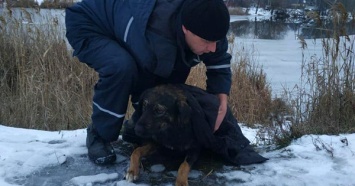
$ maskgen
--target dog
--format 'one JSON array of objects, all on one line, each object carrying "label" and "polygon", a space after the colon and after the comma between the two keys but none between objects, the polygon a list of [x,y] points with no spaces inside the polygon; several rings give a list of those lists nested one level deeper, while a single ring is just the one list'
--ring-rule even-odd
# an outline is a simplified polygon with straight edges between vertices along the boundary
[{"label": "dog", "polygon": [[134,181],[138,179],[139,173],[140,158],[148,155],[156,150],[159,145],[175,151],[186,153],[185,159],[179,167],[175,185],[180,186],[188,186],[188,175],[192,166],[198,158],[201,148],[197,141],[194,137],[190,119],[192,111],[187,102],[182,90],[172,85],[162,85],[145,91],[141,97],[138,109],[136,111],[140,116],[138,120],[135,124],[135,133],[140,137],[148,141],[148,143],[135,149],[130,158],[130,166],[126,174],[126,179],[129,181]]},{"label": "dog", "polygon": [[229,108],[225,117],[219,129],[215,132],[213,130],[218,112],[219,104],[218,98],[214,95],[209,94],[205,91],[196,87],[180,84],[165,84],[147,90],[142,94],[137,108],[129,122],[134,125],[134,133],[143,140],[143,144],[135,149],[130,156],[130,165],[125,177],[127,181],[131,182],[137,180],[139,176],[139,171],[140,161],[142,157],[146,156],[163,147],[179,154],[183,154],[185,158],[178,168],[178,172],[175,184],[177,186],[188,186],[188,175],[192,166],[198,159],[202,150],[211,150],[235,165],[244,165],[256,163],[261,163],[267,160],[254,151],[249,145],[250,141],[242,134],[237,121],[234,117]]}]

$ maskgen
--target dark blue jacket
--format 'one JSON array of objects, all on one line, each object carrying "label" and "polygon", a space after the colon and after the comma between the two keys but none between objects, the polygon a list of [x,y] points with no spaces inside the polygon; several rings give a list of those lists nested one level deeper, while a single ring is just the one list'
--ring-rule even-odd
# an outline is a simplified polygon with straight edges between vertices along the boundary
[{"label": "dark blue jacket", "polygon": [[[158,83],[184,83],[190,71],[191,67],[197,65],[200,61],[204,62],[207,68],[207,91],[211,93],[224,93],[229,94],[231,84],[230,55],[226,52],[228,48],[228,42],[226,38],[217,43],[217,49],[215,53],[210,53],[199,56],[192,53],[187,47],[181,27],[180,10],[185,0],[84,0],[66,10],[66,19],[67,37],[69,42],[74,49],[74,56],[78,57],[80,61],[90,64],[90,59],[86,59],[86,48],[104,45],[105,43],[90,44],[86,43],[86,39],[100,35],[117,42],[121,49],[126,51],[126,55],[122,55],[122,60],[134,60],[138,67],[158,77]],[[97,55],[110,55],[106,54],[98,53]]]}]

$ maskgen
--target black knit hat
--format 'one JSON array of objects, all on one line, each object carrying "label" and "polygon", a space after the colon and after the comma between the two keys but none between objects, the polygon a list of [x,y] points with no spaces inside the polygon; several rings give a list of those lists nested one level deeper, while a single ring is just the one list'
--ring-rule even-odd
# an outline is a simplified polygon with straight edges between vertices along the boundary
[{"label": "black knit hat", "polygon": [[230,16],[227,8],[223,1],[224,0],[186,0],[182,8],[182,23],[185,27],[187,29],[198,36],[209,41],[217,41],[223,39],[226,35],[228,31],[229,27]]}]

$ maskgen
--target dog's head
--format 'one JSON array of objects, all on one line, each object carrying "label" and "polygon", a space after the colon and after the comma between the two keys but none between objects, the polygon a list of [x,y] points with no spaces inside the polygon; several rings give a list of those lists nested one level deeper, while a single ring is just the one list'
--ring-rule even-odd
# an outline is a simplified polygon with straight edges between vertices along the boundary
[{"label": "dog's head", "polygon": [[184,95],[183,91],[171,85],[162,85],[147,90],[143,93],[140,100],[139,105],[136,111],[138,113],[139,117],[138,121],[136,122],[135,129],[136,134],[141,137],[148,138],[152,137],[163,132],[173,128],[179,127],[183,127],[190,122],[190,118],[192,110],[187,103],[186,98]]}]

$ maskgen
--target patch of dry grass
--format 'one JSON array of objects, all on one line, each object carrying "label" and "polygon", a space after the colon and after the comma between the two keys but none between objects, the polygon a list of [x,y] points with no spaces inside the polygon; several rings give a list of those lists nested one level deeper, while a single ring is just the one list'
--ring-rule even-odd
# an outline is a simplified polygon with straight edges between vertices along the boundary
[{"label": "patch of dry grass", "polygon": [[[91,107],[92,87],[97,78],[95,73],[72,57],[65,41],[59,36],[58,25],[50,20],[48,20],[48,24],[43,25],[23,24],[21,19],[13,17],[14,12],[9,12],[1,17],[2,23],[0,38],[0,101],[2,105],[0,112],[0,123],[20,127],[50,130],[56,130],[80,128],[86,126],[89,122],[89,116],[91,113]],[[21,14],[30,16],[30,13],[23,9]]]},{"label": "patch of dry grass", "polygon": [[[329,134],[350,133],[355,132],[355,60],[354,46],[355,41],[355,37],[349,36],[346,32],[345,24],[347,21],[348,14],[344,6],[340,3],[335,3],[332,7],[332,19],[333,29],[323,29],[329,37],[320,40],[323,47],[322,56],[319,57],[315,56],[310,59],[303,59],[302,70],[302,83],[296,100],[297,106],[297,122],[294,128],[296,133],[309,134]],[[304,40],[301,40],[304,51],[307,47]]]}]

